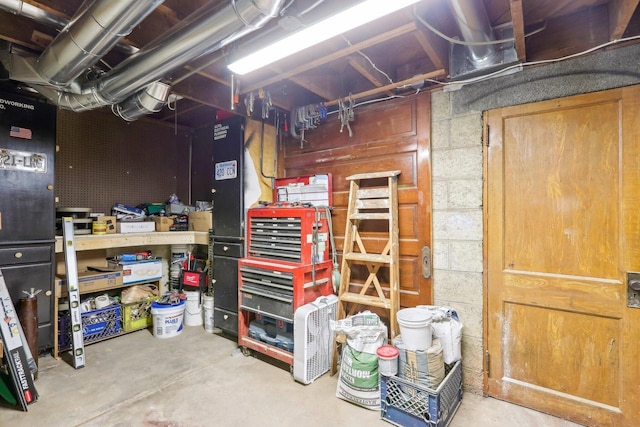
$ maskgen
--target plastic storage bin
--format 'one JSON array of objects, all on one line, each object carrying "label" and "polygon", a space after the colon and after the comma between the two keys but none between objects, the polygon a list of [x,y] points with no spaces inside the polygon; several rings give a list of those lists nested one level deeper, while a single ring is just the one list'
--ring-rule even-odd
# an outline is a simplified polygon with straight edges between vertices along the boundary
[{"label": "plastic storage bin", "polygon": [[[85,344],[113,336],[122,332],[121,323],[121,309],[120,305],[112,305],[101,309],[93,310],[81,314],[83,330],[83,339]],[[71,348],[71,326],[70,315],[67,311],[66,315],[59,316],[58,347],[59,350],[65,350]]]},{"label": "plastic storage bin", "polygon": [[123,328],[125,332],[128,332],[146,328],[152,325],[153,319],[150,311],[152,303],[159,298],[156,296],[139,301],[122,305],[122,312]]},{"label": "plastic storage bin", "polygon": [[451,370],[437,389],[431,389],[395,376],[380,376],[381,400],[381,415],[382,419],[398,426],[409,427],[446,427],[450,422],[462,401],[462,373],[461,362],[457,361]]}]

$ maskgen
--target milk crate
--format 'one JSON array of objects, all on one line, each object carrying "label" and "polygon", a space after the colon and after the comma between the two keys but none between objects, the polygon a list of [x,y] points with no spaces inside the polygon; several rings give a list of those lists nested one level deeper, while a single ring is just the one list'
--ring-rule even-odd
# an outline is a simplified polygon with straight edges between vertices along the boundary
[{"label": "milk crate", "polygon": [[[121,323],[121,309],[120,305],[111,305],[111,306],[86,312],[81,314],[83,330],[83,339],[86,344],[116,335],[122,332]],[[69,311],[58,318],[58,350],[66,350],[71,348],[71,323]]]},{"label": "milk crate", "polygon": [[154,296],[143,300],[132,303],[122,304],[122,318],[124,331],[127,332],[146,328],[152,325],[152,321],[153,319],[150,311],[152,303],[158,299],[158,296]]},{"label": "milk crate", "polygon": [[398,426],[407,427],[445,427],[450,423],[462,400],[462,373],[461,362],[457,361],[451,370],[437,389],[431,389],[395,376],[389,377],[380,375],[381,401],[381,417],[386,421]]}]

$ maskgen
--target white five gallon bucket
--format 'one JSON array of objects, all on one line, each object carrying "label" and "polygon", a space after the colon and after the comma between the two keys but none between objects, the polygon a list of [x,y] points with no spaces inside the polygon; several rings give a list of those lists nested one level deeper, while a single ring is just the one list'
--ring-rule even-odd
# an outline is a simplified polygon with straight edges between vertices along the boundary
[{"label": "white five gallon bucket", "polygon": [[180,301],[180,303],[173,305],[163,305],[156,302],[152,302],[151,312],[153,319],[153,335],[157,338],[169,338],[177,336],[182,332],[183,326],[183,320],[185,305],[185,301]]},{"label": "white five gallon bucket", "polygon": [[413,351],[422,350],[426,350],[430,348],[432,344],[432,332],[431,323],[432,317],[428,310],[413,307],[415,308],[406,308],[397,312],[397,319],[403,342],[407,349]]},{"label": "white five gallon bucket", "polygon": [[214,299],[213,295],[205,294],[203,298],[204,320],[204,325],[206,332],[213,333],[214,331]]},{"label": "white five gallon bucket", "polygon": [[184,316],[184,321],[186,326],[199,326],[203,324],[202,311],[202,306],[200,300],[200,291],[185,291],[186,298],[186,302]]}]

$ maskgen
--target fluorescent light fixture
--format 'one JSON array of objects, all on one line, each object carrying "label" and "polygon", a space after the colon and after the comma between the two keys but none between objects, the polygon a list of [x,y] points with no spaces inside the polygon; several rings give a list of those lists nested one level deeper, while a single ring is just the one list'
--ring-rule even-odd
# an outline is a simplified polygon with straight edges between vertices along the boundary
[{"label": "fluorescent light fixture", "polygon": [[228,65],[229,69],[236,74],[243,75],[260,68],[326,40],[403,8],[416,3],[421,0],[366,0],[319,22],[294,33]]}]

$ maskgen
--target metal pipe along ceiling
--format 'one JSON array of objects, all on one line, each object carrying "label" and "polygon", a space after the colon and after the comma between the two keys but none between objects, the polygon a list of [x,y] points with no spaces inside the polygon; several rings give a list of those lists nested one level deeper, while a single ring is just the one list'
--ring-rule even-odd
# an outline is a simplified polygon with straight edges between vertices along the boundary
[{"label": "metal pipe along ceiling", "polygon": [[38,60],[37,71],[47,83],[60,87],[64,87],[71,81],[95,64],[150,13],[165,0],[138,0],[134,2],[127,0],[97,0],[84,3],[80,9],[71,20],[45,50]]},{"label": "metal pipe along ceiling", "polygon": [[[452,12],[461,33],[463,40],[467,42],[490,42],[495,40],[491,25],[485,9],[481,1],[475,0],[451,0]],[[475,64],[480,64],[491,61],[495,55],[497,49],[495,45],[473,45],[467,47],[470,57],[469,59]]]},{"label": "metal pipe along ceiling", "polygon": [[[58,89],[51,89],[51,82],[22,79],[62,108],[80,111],[111,105],[113,112],[126,120],[134,120],[142,115],[157,111],[167,102],[170,86],[160,81],[176,70],[201,56],[215,51],[245,35],[260,28],[271,19],[277,16],[286,0],[230,0],[226,6],[221,7],[208,3],[187,17],[167,33],[152,42],[108,72],[94,80],[65,82],[65,87],[73,87],[75,92],[67,90],[58,83]],[[84,66],[100,59],[97,52],[106,53],[130,26],[131,8],[139,13],[138,21],[142,20],[161,1],[157,0],[134,2],[123,0],[112,1],[98,0],[81,8],[54,46],[49,48],[41,55],[42,69],[48,75],[62,82],[64,78],[77,72],[80,67],[74,64],[81,60]],[[74,55],[80,52],[80,45],[93,48],[91,59]],[[22,71],[29,77],[29,67],[18,61],[19,66],[13,67],[18,77]],[[106,20],[117,24],[105,34],[105,29],[100,26]],[[138,3],[145,3],[149,10],[145,10]],[[118,3],[122,8],[113,8],[114,3]],[[81,41],[75,44],[76,33]]]}]

